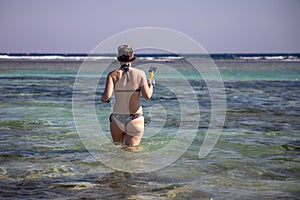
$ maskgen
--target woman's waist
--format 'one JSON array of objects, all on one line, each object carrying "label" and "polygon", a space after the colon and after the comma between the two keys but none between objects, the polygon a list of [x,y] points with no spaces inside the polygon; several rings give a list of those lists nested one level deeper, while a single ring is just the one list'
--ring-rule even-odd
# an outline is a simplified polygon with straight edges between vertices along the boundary
[{"label": "woman's waist", "polygon": [[134,114],[143,114],[143,111],[141,106],[138,106],[140,107],[134,109],[126,108],[115,106],[113,108],[113,113],[116,114],[123,114],[127,115]]}]

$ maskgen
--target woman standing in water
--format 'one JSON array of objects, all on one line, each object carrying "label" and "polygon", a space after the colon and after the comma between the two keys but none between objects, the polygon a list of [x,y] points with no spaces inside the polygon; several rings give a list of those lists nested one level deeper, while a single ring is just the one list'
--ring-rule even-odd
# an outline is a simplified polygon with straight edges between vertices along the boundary
[{"label": "woman standing in water", "polygon": [[153,87],[150,79],[147,79],[144,71],[133,68],[131,64],[135,59],[132,47],[128,45],[122,45],[118,47],[118,56],[117,58],[121,67],[113,71],[108,74],[106,81],[105,91],[102,95],[101,102],[109,102],[113,92],[115,95],[115,103],[113,107],[113,113],[109,116],[110,124],[110,129],[113,141],[116,142],[122,143],[130,147],[138,146],[144,133],[144,119],[142,109],[140,102],[140,94],[146,99],[150,99],[153,93]]}]

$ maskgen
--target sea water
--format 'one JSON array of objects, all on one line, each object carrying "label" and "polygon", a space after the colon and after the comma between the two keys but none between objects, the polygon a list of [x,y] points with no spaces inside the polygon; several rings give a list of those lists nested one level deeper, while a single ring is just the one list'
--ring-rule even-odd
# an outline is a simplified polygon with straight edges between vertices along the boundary
[{"label": "sea water", "polygon": [[[135,66],[147,64],[168,66],[181,74],[188,81],[197,97],[200,115],[197,133],[188,149],[179,158],[162,169],[143,173],[117,171],[105,165],[87,149],[76,129],[72,108],[73,88],[77,73],[85,56],[46,56],[2,55],[0,65],[0,125],[0,199],[58,199],[62,198],[79,199],[195,199],[299,199],[300,159],[300,123],[299,119],[300,107],[300,61],[290,56],[271,58],[265,55],[245,56],[238,59],[225,56],[214,59],[223,81],[226,93],[226,117],[221,135],[211,152],[205,158],[199,158],[199,151],[210,123],[211,111],[211,97],[205,81],[182,59],[171,57],[159,57],[154,55],[137,59]],[[141,145],[145,154],[162,148],[173,141],[180,124],[179,98],[170,89],[165,87],[162,80],[170,77],[161,70],[157,72],[157,84],[151,101],[142,101],[145,117],[148,124]],[[114,148],[110,141],[108,117],[111,111],[111,104],[100,104],[100,95],[103,90],[107,72],[118,67],[115,61],[100,78],[91,70],[84,75],[86,79],[99,78],[95,99],[82,99],[94,103],[97,119],[109,141],[105,145],[102,157],[108,160],[112,159]],[[107,66],[107,57],[94,57],[89,62],[93,69]],[[157,134],[152,135],[148,128],[158,126]],[[168,159],[167,157],[149,164],[155,166]],[[175,148],[169,155],[177,153]],[[193,60],[201,59],[194,55]]]}]

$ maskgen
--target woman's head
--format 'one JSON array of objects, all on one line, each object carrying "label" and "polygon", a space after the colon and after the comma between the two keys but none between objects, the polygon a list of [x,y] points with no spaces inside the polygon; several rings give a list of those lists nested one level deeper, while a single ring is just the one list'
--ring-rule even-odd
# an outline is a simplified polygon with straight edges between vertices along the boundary
[{"label": "woman's head", "polygon": [[136,58],[134,56],[133,50],[131,46],[127,45],[122,45],[118,47],[118,54],[117,58],[119,62],[131,62],[135,60]]}]

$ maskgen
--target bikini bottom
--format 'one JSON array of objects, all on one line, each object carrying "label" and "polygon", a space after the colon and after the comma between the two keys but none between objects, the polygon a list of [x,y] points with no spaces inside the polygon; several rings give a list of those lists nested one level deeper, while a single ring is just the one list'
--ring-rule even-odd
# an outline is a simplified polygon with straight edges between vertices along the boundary
[{"label": "bikini bottom", "polygon": [[119,121],[126,126],[129,122],[133,120],[138,118],[139,117],[143,116],[143,114],[111,114],[109,118],[109,121],[112,122],[112,121],[111,117],[113,116],[114,117]]}]

